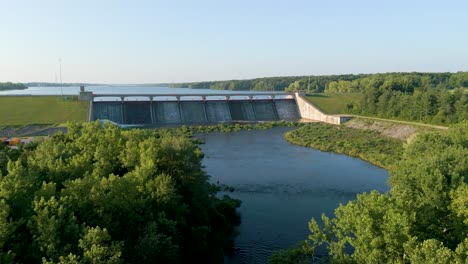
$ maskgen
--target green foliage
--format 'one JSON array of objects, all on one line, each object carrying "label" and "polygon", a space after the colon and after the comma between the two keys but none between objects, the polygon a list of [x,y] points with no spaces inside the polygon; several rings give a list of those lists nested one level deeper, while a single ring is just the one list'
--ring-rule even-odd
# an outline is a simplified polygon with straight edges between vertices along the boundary
[{"label": "green foliage", "polygon": [[433,88],[452,89],[462,87],[468,88],[468,72],[448,73],[396,73],[374,74],[360,77],[353,80],[343,80],[330,82],[324,92],[336,93],[362,92],[368,90],[393,91],[399,91],[405,93],[411,93],[417,89],[415,88]]},{"label": "green foliage", "polygon": [[79,240],[79,246],[83,253],[83,258],[82,263],[97,264],[103,263],[104,264],[117,264],[122,262],[120,258],[122,254],[121,250],[123,246],[123,242],[112,242],[111,237],[108,233],[106,229],[102,229],[99,227],[86,229],[84,237]]},{"label": "green foliage", "polygon": [[212,125],[192,126],[187,127],[183,126],[180,131],[191,134],[192,133],[200,133],[221,132],[227,133],[232,132],[237,132],[243,130],[265,130],[270,129],[276,127],[299,127],[304,124],[299,122],[281,121],[273,121],[271,122],[247,123],[223,124]]},{"label": "green foliage", "polygon": [[400,208],[407,211],[412,210],[417,213],[418,221],[413,227],[413,233],[421,239],[435,239],[454,249],[459,242],[468,236],[468,227],[465,222],[466,218],[462,217],[467,213],[462,198],[459,196],[464,194],[468,180],[468,148],[466,143],[468,139],[468,122],[452,127],[448,134],[426,134],[419,137],[408,147],[403,160],[392,173],[389,182],[392,188],[390,193]]},{"label": "green foliage", "polygon": [[0,142],[0,176],[2,175],[6,175],[7,171],[7,165],[10,160],[14,161],[18,160],[19,157],[21,153],[21,151],[17,149],[13,149],[8,147],[7,145],[2,142]]},{"label": "green foliage", "polygon": [[452,124],[468,119],[468,95],[464,92],[468,85],[468,72],[459,72],[454,74],[448,73],[400,73],[376,74],[357,79],[350,81],[338,81],[330,82],[324,92],[331,93],[362,93],[362,98],[347,105],[346,112],[357,114],[404,120],[438,124]]},{"label": "green foliage", "polygon": [[[101,126],[99,122],[83,125],[69,124],[69,133],[52,136],[36,147],[20,149],[20,156],[8,162],[6,173],[0,179],[0,259],[2,263],[123,263],[152,263],[156,260],[166,263],[183,263],[200,260],[206,263],[217,263],[222,260],[223,249],[232,245],[232,239],[236,235],[240,217],[236,210],[241,202],[228,197],[216,198],[217,187],[209,183],[201,164],[203,154],[195,142],[191,140],[181,131],[122,130],[112,125]],[[8,149],[1,149],[0,153],[8,152]]]},{"label": "green foliage", "polygon": [[381,167],[390,168],[399,160],[403,152],[403,142],[396,139],[387,138],[379,134],[378,132],[354,129],[343,126],[337,126],[319,123],[312,123],[303,126],[296,130],[285,133],[285,139],[291,143],[303,146],[315,148],[323,151],[334,152],[360,158]]},{"label": "green foliage", "polygon": [[270,264],[306,264],[311,262],[309,260],[312,258],[308,256],[307,248],[306,248],[302,245],[297,245],[285,250],[280,250],[275,252],[270,256],[269,261]]},{"label": "green foliage", "polygon": [[468,121],[451,127],[447,133],[428,133],[420,136],[407,147],[402,159],[392,168],[390,179],[391,191],[385,195],[375,191],[358,195],[356,200],[340,206],[336,209],[334,218],[329,218],[324,215],[320,224],[313,218],[309,224],[310,233],[307,243],[310,256],[319,247],[324,247],[329,251],[327,260],[331,263],[455,263],[460,264],[468,262],[468,199]]},{"label": "green foliage", "polygon": [[306,90],[310,92],[323,92],[326,88],[327,84],[332,81],[343,80],[353,80],[367,75],[354,75],[350,74],[348,75],[310,76],[286,77],[276,77],[262,78],[247,80],[240,80],[218,81],[208,82],[186,83],[169,84],[170,87],[177,88],[182,87],[198,89],[202,88],[207,89],[241,91],[251,90],[258,91],[284,91],[293,92],[299,90]]},{"label": "green foliage", "polygon": [[381,88],[387,90],[392,90],[410,93],[420,87],[433,87],[452,89],[460,87],[468,87],[468,72],[448,73],[414,73],[395,73],[373,74],[359,74],[355,75],[351,74],[337,75],[311,76],[283,77],[278,77],[260,78],[248,80],[235,80],[206,82],[186,83],[179,83],[169,84],[170,87],[177,88],[184,87],[198,89],[209,89],[239,91],[251,90],[264,91],[285,91],[289,92],[300,91],[305,91],[308,93],[319,93],[324,92],[337,93],[361,92],[367,89]]},{"label": "green foliage", "polygon": [[327,114],[338,114],[351,113],[353,105],[359,102],[362,96],[361,93],[319,93],[315,94],[307,94],[306,99],[316,106],[323,112]]},{"label": "green foliage", "polygon": [[468,259],[468,248],[466,247],[468,244],[468,238],[457,247],[455,251],[452,250],[444,246],[443,243],[434,239],[430,239],[426,240],[419,244],[414,237],[413,239],[404,245],[405,249],[407,253],[408,258],[408,262],[413,263],[441,264],[451,264],[456,263],[460,264],[465,263]]},{"label": "green foliage", "polygon": [[20,90],[27,89],[27,86],[25,84],[19,83],[15,83],[8,82],[4,83],[0,83],[0,91],[9,90]]},{"label": "green foliage", "polygon": [[464,91],[465,88],[457,88],[451,91],[440,89],[417,88],[411,93],[406,93],[401,91],[395,90],[368,89],[364,91],[360,101],[352,103],[349,109],[349,112],[357,114],[387,118],[438,124],[450,124],[460,122],[468,119],[468,95]]}]

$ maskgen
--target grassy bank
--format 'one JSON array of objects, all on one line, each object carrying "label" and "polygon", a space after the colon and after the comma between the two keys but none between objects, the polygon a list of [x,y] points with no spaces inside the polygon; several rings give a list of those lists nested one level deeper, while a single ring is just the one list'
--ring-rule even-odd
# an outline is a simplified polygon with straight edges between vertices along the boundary
[{"label": "grassy bank", "polygon": [[246,123],[224,124],[211,125],[189,126],[183,126],[179,129],[185,132],[201,133],[222,132],[228,133],[231,132],[235,132],[243,130],[265,130],[277,127],[299,127],[305,124],[297,122],[290,121],[268,121],[270,122],[250,123]]},{"label": "grassy bank", "polygon": [[0,97],[0,126],[10,126],[32,124],[50,124],[61,123],[69,121],[75,121],[80,122],[87,121],[88,110],[89,106],[89,102],[78,101],[76,97],[66,100],[58,96],[22,96],[14,97],[7,96],[3,97]]},{"label": "grassy bank", "polygon": [[337,126],[320,123],[313,123],[302,126],[296,130],[285,133],[285,138],[288,142],[299,145],[313,148],[325,151],[338,153],[360,158],[378,166],[383,168],[390,169],[400,159],[403,152],[403,141],[386,137],[375,131],[355,129],[344,126]]},{"label": "grassy bank", "polygon": [[347,105],[360,99],[362,95],[359,93],[318,93],[316,94],[310,94],[306,96],[306,99],[316,106],[322,111],[327,114],[343,114],[348,113]]}]

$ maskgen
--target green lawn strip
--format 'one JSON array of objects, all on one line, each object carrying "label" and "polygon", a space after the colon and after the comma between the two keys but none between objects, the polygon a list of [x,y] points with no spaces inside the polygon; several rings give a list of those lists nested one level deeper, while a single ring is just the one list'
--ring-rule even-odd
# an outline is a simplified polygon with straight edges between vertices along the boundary
[{"label": "green lawn strip", "polygon": [[344,114],[348,113],[347,106],[349,104],[357,101],[363,96],[359,93],[319,93],[315,94],[310,94],[306,95],[306,99],[317,107],[322,111],[327,114]]},{"label": "green lawn strip", "polygon": [[64,99],[58,96],[18,96],[16,97],[6,96],[4,97],[0,97],[0,126],[13,126],[35,124],[50,124],[63,123],[69,121],[75,121],[80,122],[87,121],[89,106],[89,102],[82,101],[78,101],[76,97],[69,99]]}]

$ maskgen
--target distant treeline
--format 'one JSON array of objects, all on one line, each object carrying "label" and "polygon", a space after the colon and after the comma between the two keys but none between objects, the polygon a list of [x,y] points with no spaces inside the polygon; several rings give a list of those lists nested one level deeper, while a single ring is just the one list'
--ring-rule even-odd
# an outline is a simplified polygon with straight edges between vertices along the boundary
[{"label": "distant treeline", "polygon": [[101,84],[83,83],[62,83],[44,82],[32,82],[30,83],[26,83],[26,86],[31,87],[42,87],[40,86],[47,87],[61,87],[78,86],[90,86],[103,85]]},{"label": "distant treeline", "polygon": [[405,93],[412,93],[418,88],[429,88],[452,89],[463,87],[468,88],[468,72],[460,72],[456,73],[399,73],[375,74],[353,80],[341,80],[329,82],[324,92],[337,93],[362,92],[372,89],[384,91],[397,91]]},{"label": "distant treeline", "polygon": [[408,73],[376,74],[351,81],[346,81],[342,80],[330,82],[324,92],[333,93],[360,93],[364,95],[360,101],[348,105],[348,110],[352,113],[385,118],[397,119],[415,121],[438,124],[450,124],[459,122],[468,119],[468,96],[467,92],[468,84],[468,72],[460,72],[456,73]]},{"label": "distant treeline", "polygon": [[8,90],[12,90],[27,89],[27,86],[21,83],[15,83],[7,82],[5,83],[0,83],[0,91]]},{"label": "distant treeline", "polygon": [[453,90],[435,89],[425,88],[417,88],[411,93],[407,93],[396,90],[389,90],[369,89],[364,92],[361,101],[348,105],[350,113],[360,114],[370,116],[376,116],[384,118],[397,119],[437,124],[451,124],[460,122],[464,120],[468,120],[468,95],[466,88],[457,88]]},{"label": "distant treeline", "polygon": [[169,87],[176,88],[187,87],[185,88],[226,90],[239,91],[251,90],[260,91],[287,91],[291,92],[300,90],[312,93],[323,92],[360,92],[370,88],[377,88],[402,91],[403,92],[412,92],[417,88],[426,87],[450,89],[461,87],[468,87],[468,72],[448,73],[395,73],[373,74],[357,74],[314,76],[273,77],[267,78],[261,78],[246,80],[236,80],[186,83],[179,83],[169,84]]},{"label": "distant treeline", "polygon": [[367,76],[366,74],[355,75],[351,74],[347,75],[311,76],[279,77],[260,78],[247,80],[210,81],[212,82],[209,82],[179,83],[169,84],[169,87],[176,88],[211,89],[220,90],[243,91],[253,90],[256,91],[283,91],[306,90],[308,86],[310,92],[322,92],[326,89],[328,82],[344,80],[350,81]]}]

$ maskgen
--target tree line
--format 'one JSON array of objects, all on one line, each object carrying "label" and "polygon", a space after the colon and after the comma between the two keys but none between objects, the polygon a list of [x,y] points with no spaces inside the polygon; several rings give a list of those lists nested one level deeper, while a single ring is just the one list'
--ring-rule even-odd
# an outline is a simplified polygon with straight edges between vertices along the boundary
[{"label": "tree line", "polygon": [[468,119],[468,92],[467,88],[458,88],[451,90],[423,88],[416,88],[411,94],[396,90],[389,90],[369,89],[363,92],[363,95],[359,101],[346,105],[350,113],[393,119],[396,119],[446,125],[460,122]]},{"label": "tree line", "polygon": [[0,91],[9,90],[18,90],[27,89],[27,86],[25,84],[19,83],[5,82],[7,83],[0,83]]},{"label": "tree line", "polygon": [[[353,80],[344,80],[332,81],[328,83],[323,91],[326,93],[358,93],[362,95],[360,99],[347,105],[347,113],[370,116],[375,116],[383,118],[396,119],[446,125],[456,123],[468,119],[468,72],[459,72],[457,73],[400,73],[374,74],[360,77]],[[304,87],[305,80],[302,80],[303,85],[298,85],[298,90]]]},{"label": "tree line", "polygon": [[350,74],[346,75],[311,76],[281,77],[275,77],[261,78],[246,80],[238,80],[218,81],[206,82],[180,83],[170,84],[169,87],[176,88],[212,89],[218,90],[247,91],[251,90],[256,91],[288,91],[292,92],[296,90],[305,90],[309,87],[309,92],[323,92],[327,86],[328,83],[332,81],[347,80],[352,80],[368,75],[357,75]]},{"label": "tree line", "polygon": [[187,263],[200,261],[204,263],[220,263],[223,258],[223,250],[231,248],[241,217],[236,211],[241,201],[216,195],[220,187],[210,184],[201,163],[203,156],[198,144],[181,131],[122,130],[109,124],[103,127],[97,122],[84,125],[71,124],[67,134],[55,135],[38,144],[28,145],[15,150],[0,146],[0,263],[155,263]]},{"label": "tree line", "polygon": [[310,93],[333,92],[362,92],[367,89],[372,88],[378,88],[408,92],[413,92],[416,88],[427,87],[445,89],[452,89],[460,87],[468,87],[468,72],[448,73],[424,73],[413,72],[409,73],[390,73],[368,74],[354,74],[310,76],[272,77],[243,80],[212,81],[206,82],[178,83],[168,84],[172,88],[214,89],[219,90],[244,91],[248,90],[265,91],[286,91],[290,92],[299,91],[306,91]]},{"label": "tree line", "polygon": [[452,124],[468,119],[468,72],[459,72],[457,73],[422,73],[388,74],[376,74],[351,81],[338,81],[330,82],[324,91],[328,93],[361,93],[363,96],[359,101],[352,103],[347,106],[350,113],[393,119],[397,119],[437,124]]},{"label": "tree line", "polygon": [[412,93],[418,88],[428,88],[451,89],[463,87],[468,88],[468,72],[458,72],[456,73],[398,73],[374,74],[361,78],[350,81],[342,80],[330,82],[324,92],[335,93],[364,92],[368,90],[378,90],[399,91],[405,93]]}]

